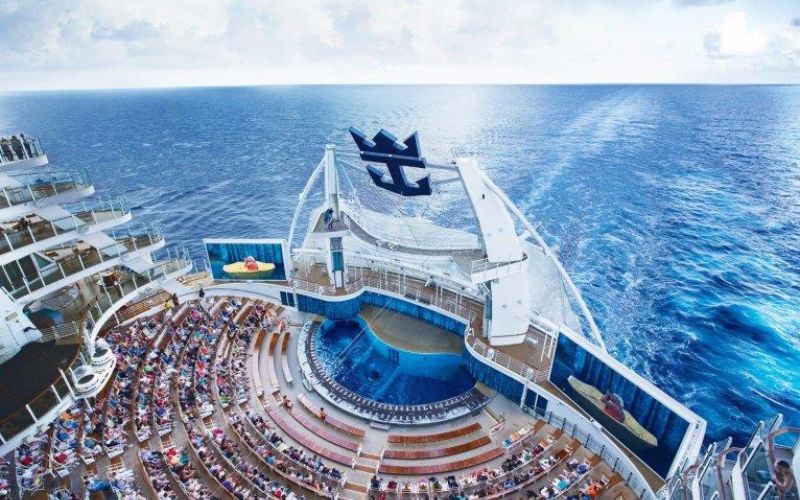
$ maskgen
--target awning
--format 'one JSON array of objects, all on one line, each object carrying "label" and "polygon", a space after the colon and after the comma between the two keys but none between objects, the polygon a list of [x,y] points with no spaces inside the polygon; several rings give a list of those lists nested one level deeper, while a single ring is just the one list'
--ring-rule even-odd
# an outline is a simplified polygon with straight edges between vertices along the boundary
[{"label": "awning", "polygon": [[138,274],[142,274],[156,265],[153,262],[143,257],[137,257],[135,258],[126,260],[121,263],[123,266],[127,267],[134,272]]}]

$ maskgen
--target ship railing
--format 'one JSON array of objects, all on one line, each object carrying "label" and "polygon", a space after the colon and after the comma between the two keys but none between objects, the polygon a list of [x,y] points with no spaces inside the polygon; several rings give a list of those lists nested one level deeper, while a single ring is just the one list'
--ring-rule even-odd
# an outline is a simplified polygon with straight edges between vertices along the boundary
[{"label": "ship railing", "polygon": [[471,309],[463,305],[425,290],[423,286],[416,286],[416,280],[403,278],[392,274],[388,277],[383,275],[376,277],[363,275],[348,283],[340,289],[332,285],[326,285],[297,278],[292,279],[293,286],[298,289],[322,295],[336,295],[338,291],[342,289],[348,294],[354,293],[366,287],[389,291],[420,303],[437,307],[463,319],[470,325],[475,316]]},{"label": "ship railing", "polygon": [[29,280],[23,277],[21,286],[17,287],[12,293],[13,298],[20,298],[42,288],[53,284],[108,261],[121,258],[128,253],[155,245],[163,240],[163,233],[158,229],[152,229],[153,232],[145,232],[141,234],[129,234],[123,239],[116,241],[112,244],[101,248],[90,247],[61,259],[54,261],[38,270],[39,274],[36,278]]},{"label": "ship railing", "polygon": [[651,488],[642,480],[640,474],[635,471],[629,461],[623,458],[613,449],[579,428],[576,424],[539,407],[535,408],[526,405],[524,410],[550,425],[559,429],[574,439],[578,440],[584,447],[596,455],[602,460],[616,473],[621,477],[638,498],[649,500],[655,499],[655,495]]},{"label": "ship railing", "polygon": [[24,229],[3,232],[0,242],[0,254],[16,250],[32,244],[37,243],[56,236],[75,231],[85,231],[89,227],[106,221],[119,219],[129,214],[130,210],[127,204],[123,198],[103,200],[91,207],[84,205],[81,210],[64,217],[50,220],[43,220],[31,223]]},{"label": "ship railing", "polygon": [[59,374],[55,381],[26,404],[1,420],[0,421],[0,446],[4,445],[10,440],[27,429],[40,424],[54,409],[68,406],[75,398],[77,391],[67,373],[72,373],[85,364],[84,357],[81,351],[82,346],[80,325],[78,324],[78,334],[79,342],[77,346],[75,355],[65,369],[58,368]]},{"label": "ship railing", "polygon": [[77,171],[51,172],[43,172],[35,176],[28,176],[20,181],[23,185],[0,187],[0,209],[33,202],[65,193],[77,191],[91,187],[91,183],[88,173],[84,170]]},{"label": "ship railing", "polygon": [[0,164],[7,164],[19,160],[36,158],[44,155],[45,153],[40,141],[37,137],[24,136],[24,141],[19,137],[23,134],[15,134],[20,141],[21,148],[15,149],[12,145],[11,140],[11,136],[0,138]]},{"label": "ship railing", "polygon": [[[193,262],[188,257],[188,253],[184,249],[183,258],[156,263],[153,267],[141,273],[129,272],[119,272],[120,278],[110,285],[101,287],[101,291],[94,300],[87,304],[85,313],[94,325],[98,324],[103,314],[116,305],[119,300],[133,292],[151,283],[191,267]],[[103,324],[103,329],[112,328],[121,324],[126,319],[116,314]]]},{"label": "ship railing", "polygon": [[548,371],[535,368],[501,351],[491,347],[479,339],[472,328],[468,328],[466,336],[466,342],[473,352],[486,359],[491,361],[500,366],[505,368],[526,380],[536,383],[546,380],[548,376]]},{"label": "ship railing", "polygon": [[41,336],[38,342],[48,342],[56,340],[63,340],[80,334],[79,322],[75,321],[68,322],[44,328],[39,329]]}]

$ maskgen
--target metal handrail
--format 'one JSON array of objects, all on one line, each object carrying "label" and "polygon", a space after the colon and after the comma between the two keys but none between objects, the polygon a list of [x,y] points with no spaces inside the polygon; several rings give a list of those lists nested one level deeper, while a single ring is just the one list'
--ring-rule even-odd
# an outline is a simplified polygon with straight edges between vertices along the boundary
[{"label": "metal handrail", "polygon": [[486,359],[495,363],[526,379],[529,377],[531,382],[536,383],[546,380],[548,376],[548,371],[538,369],[531,366],[498,350],[492,348],[479,339],[473,330],[469,328],[465,338],[465,343],[475,353]]}]

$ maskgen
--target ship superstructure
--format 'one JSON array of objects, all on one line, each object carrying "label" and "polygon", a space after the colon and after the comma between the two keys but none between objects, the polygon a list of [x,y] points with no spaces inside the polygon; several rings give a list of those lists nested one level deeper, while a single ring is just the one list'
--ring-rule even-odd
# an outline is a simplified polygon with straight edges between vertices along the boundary
[{"label": "ship superstructure", "polygon": [[3,396],[0,406],[0,455],[13,448],[77,399],[95,396],[108,381],[114,369],[115,359],[107,346],[95,344],[98,333],[125,303],[188,272],[192,265],[186,254],[168,249],[168,260],[154,260],[152,253],[165,247],[164,236],[157,225],[131,224],[132,214],[123,198],[93,198],[94,186],[86,170],[53,169],[39,139],[19,133],[0,138],[0,306],[5,321],[0,340],[0,380]]}]

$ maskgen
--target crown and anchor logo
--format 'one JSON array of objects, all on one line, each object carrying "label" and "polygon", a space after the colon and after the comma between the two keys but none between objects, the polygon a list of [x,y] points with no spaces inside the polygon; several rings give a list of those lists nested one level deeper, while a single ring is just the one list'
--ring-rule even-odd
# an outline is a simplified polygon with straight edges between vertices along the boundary
[{"label": "crown and anchor logo", "polygon": [[412,196],[431,195],[430,176],[426,176],[413,183],[409,181],[405,174],[403,167],[427,168],[426,160],[421,157],[419,141],[416,131],[400,144],[394,135],[384,129],[380,130],[370,141],[365,134],[357,129],[350,127],[350,132],[360,152],[361,159],[367,162],[381,163],[386,165],[391,180],[384,180],[384,173],[379,169],[371,165],[367,165],[367,169],[374,183],[379,187],[403,196]]}]

